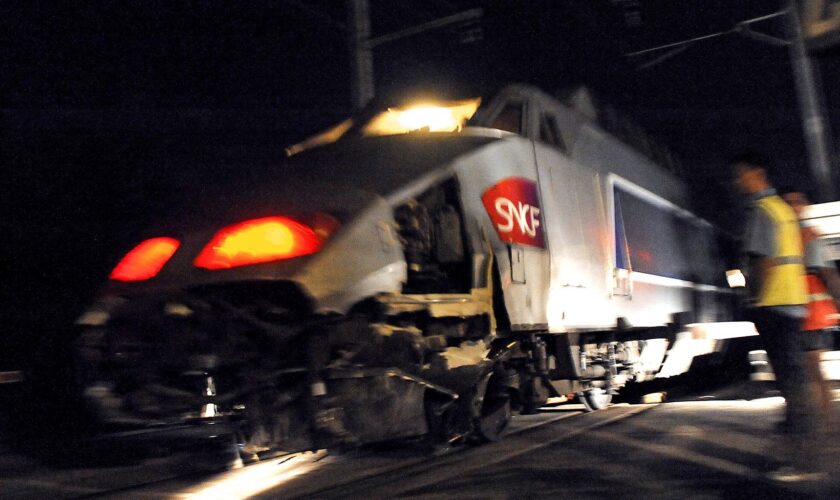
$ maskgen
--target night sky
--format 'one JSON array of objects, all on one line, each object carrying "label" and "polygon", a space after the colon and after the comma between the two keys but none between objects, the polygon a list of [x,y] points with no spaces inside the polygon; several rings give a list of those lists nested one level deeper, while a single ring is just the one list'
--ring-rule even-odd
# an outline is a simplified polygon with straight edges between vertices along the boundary
[{"label": "night sky", "polygon": [[[146,224],[172,208],[185,190],[200,189],[201,174],[220,165],[235,168],[276,161],[285,146],[351,113],[345,2],[292,0],[229,2],[165,1],[40,2],[9,0],[0,3],[0,73],[2,145],[2,292],[3,330],[0,363],[19,364],[26,348],[47,344],[77,315],[116,260]],[[552,94],[575,84],[590,86],[601,100],[621,110],[681,156],[694,181],[716,191],[726,189],[725,160],[742,149],[760,149],[778,161],[786,179],[808,182],[803,141],[788,51],[733,34],[694,44],[662,62],[643,68],[665,52],[632,57],[625,54],[655,46],[730,29],[736,22],[778,11],[782,2],[707,0],[571,0],[507,1],[475,0],[371,0],[372,31],[375,36],[476,7],[485,9],[481,21],[442,28],[376,48],[374,55],[377,93],[398,95],[430,86],[484,93],[510,82],[534,83]],[[816,56],[832,126],[840,132],[840,57],[836,51]],[[773,36],[785,37],[780,19],[753,26]],[[732,211],[707,207],[704,215],[726,223]]]}]

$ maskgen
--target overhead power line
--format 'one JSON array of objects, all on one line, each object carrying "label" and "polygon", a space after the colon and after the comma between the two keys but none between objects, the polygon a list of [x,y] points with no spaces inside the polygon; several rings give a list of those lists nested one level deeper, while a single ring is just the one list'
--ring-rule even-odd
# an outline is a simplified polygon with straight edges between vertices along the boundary
[{"label": "overhead power line", "polygon": [[766,15],[742,21],[737,23],[730,29],[675,42],[625,54],[628,58],[660,50],[694,43],[704,40],[723,36],[735,33],[741,33],[758,38],[776,45],[783,44],[788,44],[789,42],[761,33],[753,31],[749,26],[751,24],[784,15],[788,13],[787,8],[779,11]]},{"label": "overhead power line", "polygon": [[699,41],[718,37],[730,34],[737,30],[733,27],[732,29],[715,33],[671,43],[650,48],[625,54],[625,56],[632,57],[668,48],[690,44]]},{"label": "overhead power line", "polygon": [[[816,86],[814,70],[803,43],[801,29],[796,0],[788,0],[788,7],[773,13],[735,23],[731,29],[662,45],[626,54],[628,58],[670,48],[668,52],[641,65],[637,69],[648,68],[674,56],[683,51],[686,45],[735,33],[759,41],[779,47],[788,47],[801,113],[809,167],[819,189],[819,201],[832,201],[836,199],[836,185],[831,163],[830,143],[827,139],[827,123],[823,115],[821,100]],[[751,24],[781,16],[786,16],[788,40],[783,39],[753,30]]]}]

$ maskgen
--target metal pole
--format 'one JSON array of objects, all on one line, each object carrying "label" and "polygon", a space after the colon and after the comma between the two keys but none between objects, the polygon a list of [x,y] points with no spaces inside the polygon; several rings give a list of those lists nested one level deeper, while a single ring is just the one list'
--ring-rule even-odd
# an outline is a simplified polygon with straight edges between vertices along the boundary
[{"label": "metal pole", "polygon": [[355,109],[362,109],[374,96],[374,83],[373,66],[370,39],[369,0],[348,0],[349,11],[350,43],[353,53],[351,61],[353,77],[352,82],[352,98]]},{"label": "metal pole", "polygon": [[822,112],[811,60],[805,49],[797,7],[795,0],[790,0],[788,7],[788,23],[791,37],[790,54],[793,71],[802,118],[809,165],[813,177],[817,184],[817,194],[819,202],[836,201],[836,190],[830,161],[829,145],[826,139],[827,128],[825,119]]}]

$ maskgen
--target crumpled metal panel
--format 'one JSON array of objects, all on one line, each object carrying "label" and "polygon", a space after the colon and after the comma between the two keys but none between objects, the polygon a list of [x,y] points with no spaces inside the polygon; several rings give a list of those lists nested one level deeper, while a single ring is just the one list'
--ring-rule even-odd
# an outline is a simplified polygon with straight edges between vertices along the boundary
[{"label": "crumpled metal panel", "polygon": [[328,393],[326,406],[343,408],[344,428],[359,442],[373,442],[424,435],[429,431],[425,415],[424,402],[425,386],[407,377],[400,376],[393,370],[357,373],[351,372],[329,379],[327,383]]}]

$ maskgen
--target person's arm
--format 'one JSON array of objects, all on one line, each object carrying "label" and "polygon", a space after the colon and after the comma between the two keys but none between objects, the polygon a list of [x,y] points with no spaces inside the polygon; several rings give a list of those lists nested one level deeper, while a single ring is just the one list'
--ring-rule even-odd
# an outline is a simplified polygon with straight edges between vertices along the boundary
[{"label": "person's arm", "polygon": [[748,267],[747,284],[751,297],[759,298],[764,285],[774,264],[772,256],[776,254],[775,249],[776,242],[775,233],[776,229],[770,216],[761,208],[757,206],[751,210],[748,220],[745,249],[748,257]]},{"label": "person's arm", "polygon": [[749,281],[751,282],[749,286],[753,296],[757,298],[760,297],[760,293],[763,289],[764,283],[767,281],[771,268],[774,264],[772,257],[761,255],[754,255],[750,258]]}]

